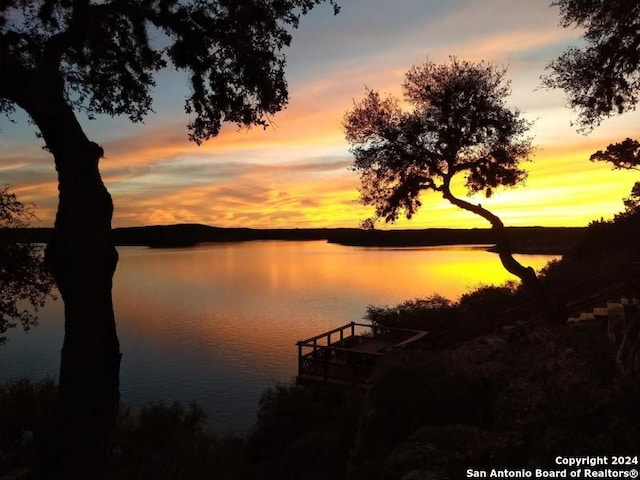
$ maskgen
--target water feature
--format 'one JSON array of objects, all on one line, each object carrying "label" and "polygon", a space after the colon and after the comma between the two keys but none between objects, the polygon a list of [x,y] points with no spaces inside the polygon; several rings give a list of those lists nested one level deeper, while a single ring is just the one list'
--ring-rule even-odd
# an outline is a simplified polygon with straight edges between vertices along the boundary
[{"label": "water feature", "polygon": [[[455,299],[469,289],[480,284],[499,284],[512,278],[501,266],[497,255],[485,251],[484,247],[362,248],[315,242],[265,241],[208,245],[181,249],[119,248],[120,262],[114,280],[114,300],[122,351],[121,392],[123,401],[135,407],[152,400],[197,402],[206,409],[212,429],[222,433],[246,431],[254,422],[257,402],[262,391],[274,383],[291,381],[296,373],[297,341],[352,321],[361,321],[368,305],[390,305],[436,293]],[[40,325],[25,335],[19,328],[11,332],[9,342],[0,349],[0,383],[20,375],[35,379],[57,375],[63,332],[63,306],[60,300],[47,304],[40,314]],[[518,257],[525,264],[538,269],[556,256],[528,255]]]}]

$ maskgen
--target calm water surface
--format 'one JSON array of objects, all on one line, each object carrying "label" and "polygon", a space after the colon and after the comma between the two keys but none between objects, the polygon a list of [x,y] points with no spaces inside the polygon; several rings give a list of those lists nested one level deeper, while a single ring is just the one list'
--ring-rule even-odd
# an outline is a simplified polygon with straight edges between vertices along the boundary
[{"label": "calm water surface", "polygon": [[[206,409],[211,427],[220,433],[243,432],[253,425],[258,398],[266,386],[293,380],[297,367],[297,341],[351,321],[361,320],[368,305],[391,305],[437,292],[454,300],[470,288],[482,284],[498,284],[513,278],[501,266],[497,255],[486,252],[483,247],[371,248],[348,247],[319,242],[287,242],[269,241],[209,245],[186,249],[119,248],[120,261],[114,281],[114,300],[123,356],[121,372],[121,392],[123,400],[135,407],[152,400],[196,401]],[[40,314],[40,325],[26,335],[19,330],[13,331],[6,346],[0,348],[0,382],[19,376],[38,378],[57,375],[63,332],[63,308],[60,301],[51,301]],[[518,258],[538,270],[556,256],[529,255]]]}]

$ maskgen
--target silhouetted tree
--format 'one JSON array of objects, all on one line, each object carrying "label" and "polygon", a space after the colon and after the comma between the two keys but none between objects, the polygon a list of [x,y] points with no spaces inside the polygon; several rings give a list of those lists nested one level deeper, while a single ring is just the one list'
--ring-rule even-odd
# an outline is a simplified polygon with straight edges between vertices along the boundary
[{"label": "silhouetted tree", "polygon": [[617,215],[617,218],[624,218],[637,217],[640,212],[640,182],[636,182],[632,188],[629,196],[623,199],[623,203],[625,207],[625,211]]},{"label": "silhouetted tree", "polygon": [[604,150],[599,150],[590,156],[590,161],[601,161],[610,162],[614,169],[639,170],[640,164],[640,142],[631,138],[627,138],[621,142],[616,144],[611,144]]},{"label": "silhouetted tree", "polygon": [[[589,131],[607,117],[636,109],[640,91],[640,0],[556,0],[551,5],[560,6],[563,27],[577,26],[585,29],[584,38],[587,44],[584,48],[571,48],[549,65],[552,74],[542,79],[547,87],[563,89],[569,97],[570,106],[578,110],[580,131]],[[612,163],[614,169],[637,169],[640,164],[640,142],[627,138],[621,142],[609,145],[604,151],[600,150],[591,155],[590,161],[606,161]],[[640,188],[640,184],[636,182],[629,197],[623,200],[627,211],[621,215],[636,211],[635,204]]]},{"label": "silhouetted tree", "polygon": [[409,219],[420,208],[420,192],[431,190],[438,193],[452,204],[482,217],[491,224],[501,261],[506,270],[520,278],[524,284],[538,290],[540,284],[532,268],[523,266],[513,258],[506,230],[501,219],[482,206],[455,196],[451,188],[454,177],[465,176],[468,194],[483,192],[488,198],[498,186],[513,187],[525,180],[526,172],[519,167],[521,162],[529,159],[532,149],[531,140],[526,135],[531,123],[521,118],[518,110],[508,108],[504,102],[510,93],[509,82],[505,80],[505,71],[484,62],[474,63],[451,58],[440,65],[429,61],[410,70],[403,85],[405,99],[411,108],[403,111],[398,99],[391,97],[384,98],[372,90],[345,115],[344,127],[355,158],[352,168],[360,174],[362,203],[376,207],[376,217],[392,223],[404,212]]},{"label": "silhouetted tree", "polygon": [[[0,346],[6,342],[5,334],[9,328],[13,328],[20,324],[26,332],[33,326],[37,325],[37,316],[33,313],[43,306],[53,287],[53,279],[44,271],[41,249],[36,245],[17,242],[10,234],[10,229],[25,227],[34,218],[33,209],[19,201],[14,193],[9,192],[9,187],[0,187]],[[32,310],[25,309],[28,304]]]},{"label": "silhouetted tree", "polygon": [[543,78],[543,83],[548,87],[563,89],[568,96],[570,106],[578,111],[579,116],[578,123],[581,130],[587,131],[598,125],[606,117],[635,109],[640,91],[640,0],[555,0],[552,5],[560,7],[561,23],[564,27],[576,26],[584,29],[584,38],[587,46],[570,48],[548,66],[552,73]]},{"label": "silhouetted tree", "polygon": [[[609,145],[604,151],[600,150],[591,155],[590,161],[603,161],[611,163],[614,169],[635,170],[640,170],[640,143],[639,141],[628,138],[619,143]],[[636,182],[632,188],[630,196],[622,199],[626,210],[615,218],[627,218],[636,215],[640,210],[640,182]]]},{"label": "silhouetted tree", "polygon": [[65,304],[65,337],[62,351],[58,398],[52,424],[42,450],[39,476],[55,478],[98,478],[106,449],[106,442],[119,401],[118,394],[120,353],[113,310],[111,288],[118,257],[111,238],[112,200],[100,177],[98,163],[104,150],[86,137],[75,113],[125,115],[133,122],[141,121],[153,106],[150,91],[154,84],[154,73],[169,64],[187,73],[191,92],[186,101],[191,139],[198,143],[216,135],[224,121],[244,126],[267,125],[269,116],[285,107],[288,98],[283,50],[291,42],[291,30],[297,26],[301,15],[325,0],[7,0],[0,3],[0,110],[10,112],[16,105],[27,112],[53,156],[58,175],[59,201],[53,237],[46,250],[46,261]]}]

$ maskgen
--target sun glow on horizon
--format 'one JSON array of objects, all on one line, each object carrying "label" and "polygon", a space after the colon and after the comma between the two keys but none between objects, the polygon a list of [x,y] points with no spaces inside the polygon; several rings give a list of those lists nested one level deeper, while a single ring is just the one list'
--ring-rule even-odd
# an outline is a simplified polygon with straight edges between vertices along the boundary
[{"label": "sun glow on horizon", "polygon": [[[531,133],[538,148],[533,162],[523,165],[530,172],[525,184],[510,190],[499,189],[489,200],[480,196],[471,198],[499,216],[506,225],[583,226],[596,219],[610,218],[623,208],[622,200],[638,177],[633,172],[613,171],[607,165],[588,162],[591,153],[626,137],[636,138],[640,129],[640,115],[633,113],[607,120],[588,136],[579,135],[569,123],[576,115],[565,106],[563,94],[539,89],[543,67],[580,34],[558,26],[557,12],[545,5],[527,4],[514,0],[445,4],[429,1],[424,6],[392,7],[380,1],[374,9],[359,10],[358,5],[346,5],[336,18],[319,9],[304,18],[289,54],[290,102],[287,109],[275,116],[269,129],[240,130],[227,124],[218,137],[199,147],[187,141],[186,118],[175,92],[182,92],[183,75],[163,71],[156,86],[158,113],[149,117],[146,124],[130,126],[126,119],[99,119],[84,123],[90,138],[103,146],[106,157],[99,162],[103,179],[114,199],[114,227],[189,222],[228,227],[279,228],[357,227],[362,220],[373,215],[373,209],[358,203],[358,176],[348,168],[352,161],[341,125],[345,113],[367,88],[399,96],[405,71],[427,58],[438,62],[450,55],[507,66],[513,92],[508,104],[522,109],[525,117],[535,122]],[[52,160],[19,111],[16,125],[0,120],[0,173],[3,183],[11,184],[21,201],[35,203],[40,226],[53,225],[57,202],[57,179]],[[488,227],[483,219],[452,206],[433,192],[424,192],[420,211],[410,220],[401,218],[394,224],[380,224],[378,228]],[[456,193],[464,197],[464,188],[457,188]]]}]

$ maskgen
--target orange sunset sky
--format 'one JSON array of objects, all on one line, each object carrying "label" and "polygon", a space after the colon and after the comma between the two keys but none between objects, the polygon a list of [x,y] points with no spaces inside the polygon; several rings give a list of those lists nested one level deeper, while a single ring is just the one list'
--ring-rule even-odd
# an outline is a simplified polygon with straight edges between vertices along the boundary
[{"label": "orange sunset sky", "polygon": [[[271,128],[242,131],[229,124],[218,137],[199,147],[187,141],[187,117],[183,109],[187,88],[183,74],[165,69],[157,76],[154,111],[142,124],[132,124],[125,118],[100,117],[92,121],[79,116],[90,138],[103,146],[102,175],[115,201],[113,226],[124,226],[197,222],[211,225],[265,228],[316,227],[355,227],[373,211],[358,204],[358,176],[347,168],[352,160],[340,125],[345,112],[364,94],[365,87],[398,95],[405,71],[427,59],[444,62],[450,54],[471,61],[485,60],[507,67],[513,90],[509,103],[535,123],[531,133],[537,148],[526,184],[514,190],[500,191],[490,199],[477,199],[509,225],[583,226],[593,219],[608,218],[622,209],[622,201],[638,178],[637,172],[612,171],[608,165],[588,162],[589,154],[613,142],[640,136],[640,113],[633,112],[608,120],[585,137],[570,124],[577,114],[567,108],[563,92],[543,90],[539,82],[547,64],[570,45],[580,45],[580,30],[560,28],[558,11],[545,1],[501,0],[404,0],[397,2],[378,0],[343,0],[341,13],[334,17],[329,5],[321,5],[303,19],[288,53],[289,108],[274,117]],[[35,203],[40,226],[52,226],[57,201],[56,176],[52,160],[22,111],[0,121],[0,184],[9,183],[22,201]],[[486,227],[485,221],[451,206],[433,193],[426,193],[421,210],[411,221],[401,220],[394,225],[399,228],[452,227]]]}]

